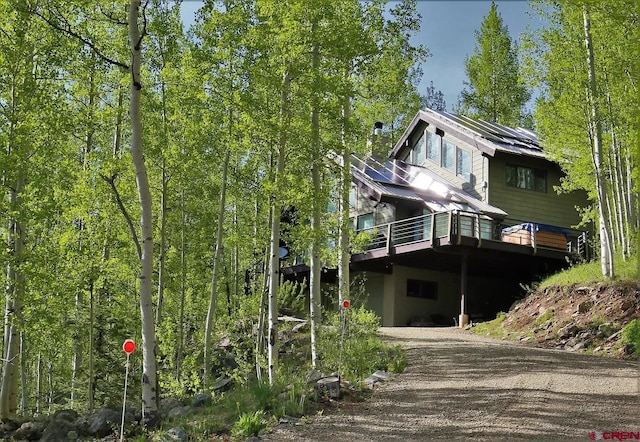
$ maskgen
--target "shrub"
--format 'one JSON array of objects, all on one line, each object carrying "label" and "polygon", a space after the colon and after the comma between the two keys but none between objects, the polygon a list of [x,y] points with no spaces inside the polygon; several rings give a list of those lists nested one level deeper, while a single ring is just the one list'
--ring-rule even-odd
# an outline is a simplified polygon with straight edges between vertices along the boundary
[{"label": "shrub", "polygon": [[239,437],[244,437],[257,436],[261,430],[267,427],[267,422],[265,418],[265,413],[260,410],[253,413],[246,413],[242,414],[233,426],[232,431],[232,435]]},{"label": "shrub", "polygon": [[634,319],[625,326],[622,331],[622,343],[631,346],[631,352],[634,354],[640,355],[640,319]]},{"label": "shrub", "polygon": [[403,371],[406,366],[406,360],[403,349],[398,346],[390,346],[384,343],[377,332],[379,325],[379,318],[372,312],[362,307],[345,310],[344,325],[340,314],[334,313],[329,315],[328,320],[330,326],[322,331],[319,342],[319,352],[322,356],[321,369],[327,372],[337,373],[353,382],[360,382],[376,370],[399,372]]}]

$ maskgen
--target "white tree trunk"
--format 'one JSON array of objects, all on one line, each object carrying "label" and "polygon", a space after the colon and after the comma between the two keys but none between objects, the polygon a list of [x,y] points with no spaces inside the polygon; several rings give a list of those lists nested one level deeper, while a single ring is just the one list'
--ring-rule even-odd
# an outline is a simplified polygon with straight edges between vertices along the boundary
[{"label": "white tree trunk", "polygon": [[203,384],[206,389],[209,383],[210,371],[211,330],[215,316],[215,312],[217,305],[217,285],[219,269],[221,258],[221,253],[223,232],[224,216],[226,201],[226,190],[230,151],[226,150],[223,167],[222,182],[219,207],[218,222],[212,274],[211,283],[210,297],[205,327],[204,358],[204,363]]},{"label": "white tree trunk", "polygon": [[[268,305],[268,343],[267,348],[269,381],[272,386],[276,379],[276,372],[278,360],[277,330],[278,322],[278,303],[279,281],[279,250],[280,228],[280,212],[276,197],[273,201],[271,226],[270,245],[269,276]],[[278,157],[278,165],[284,162],[284,153],[282,150]]]},{"label": "white tree trunk", "polygon": [[[0,382],[0,418],[5,418],[13,415],[17,412],[18,396],[18,386],[20,362],[20,336],[18,324],[20,315],[24,286],[24,278],[20,269],[15,267],[15,263],[20,261],[25,249],[24,243],[25,239],[24,226],[16,219],[12,219],[9,224],[7,245],[13,260],[7,265],[7,283],[5,305],[3,361],[2,378]],[[13,210],[17,210],[21,194],[25,184],[25,177],[19,170],[15,185],[11,190],[10,203]]]},{"label": "white tree trunk", "polygon": [[600,117],[598,110],[597,95],[597,87],[595,71],[595,66],[590,29],[590,20],[588,11],[585,5],[583,9],[585,44],[587,55],[587,61],[589,84],[589,105],[591,109],[592,141],[592,158],[595,172],[598,208],[598,218],[600,238],[600,250],[601,268],[603,276],[607,278],[614,278],[614,268],[611,245],[609,230],[607,226],[606,201],[606,184],[605,175],[602,169],[602,133]]},{"label": "white tree trunk", "polygon": [[338,295],[340,306],[344,300],[348,300],[350,296],[350,250],[349,237],[350,233],[349,224],[349,195],[351,184],[351,173],[350,169],[351,161],[351,155],[347,139],[347,123],[351,114],[351,104],[350,100],[347,96],[343,101],[343,106],[342,153],[341,170],[339,208],[338,269],[339,286],[338,287]]},{"label": "white tree trunk", "polygon": [[275,382],[278,357],[277,333],[278,319],[279,266],[280,261],[279,252],[281,204],[278,195],[281,190],[284,169],[285,153],[287,142],[287,126],[289,119],[289,96],[291,79],[289,73],[285,71],[283,75],[281,97],[281,124],[276,167],[275,188],[271,204],[271,220],[269,280],[268,311],[268,367],[269,381],[272,386]]},{"label": "white tree trunk", "polygon": [[158,398],[155,353],[156,349],[155,328],[152,299],[153,279],[153,241],[152,202],[149,183],[143,153],[142,125],[140,117],[140,105],[142,84],[140,75],[142,35],[138,27],[138,20],[140,0],[130,0],[128,19],[131,57],[130,113],[132,136],[131,153],[132,159],[136,172],[136,179],[141,210],[141,233],[142,241],[140,283],[140,307],[142,327],[143,372],[142,377],[142,413],[145,424],[152,427],[157,424],[158,404]]},{"label": "white tree trunk", "polygon": [[[312,131],[311,147],[312,151],[312,161],[311,170],[313,186],[312,211],[311,227],[312,231],[312,240],[310,258],[310,332],[312,367],[317,368],[317,336],[320,314],[321,292],[321,264],[320,260],[321,244],[321,214],[322,208],[320,168],[321,164],[319,107],[318,98],[320,91],[315,91],[311,117]],[[320,87],[319,80],[319,49],[314,43],[312,62],[313,71],[316,76],[315,87]],[[315,32],[316,23],[313,27]]]}]

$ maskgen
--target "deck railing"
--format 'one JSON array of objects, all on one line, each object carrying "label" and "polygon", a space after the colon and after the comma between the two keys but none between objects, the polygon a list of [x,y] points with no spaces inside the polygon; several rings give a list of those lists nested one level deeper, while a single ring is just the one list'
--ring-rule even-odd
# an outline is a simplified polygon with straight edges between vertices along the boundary
[{"label": "deck railing", "polygon": [[444,239],[450,244],[460,244],[463,238],[476,238],[478,246],[484,241],[494,241],[503,242],[538,248],[545,248],[565,251],[586,258],[587,252],[586,233],[570,229],[513,220],[503,220],[499,222],[483,215],[461,211],[449,211],[428,214],[387,223],[356,231],[360,238],[364,238],[365,250],[385,249],[389,250],[393,247],[410,244]]}]

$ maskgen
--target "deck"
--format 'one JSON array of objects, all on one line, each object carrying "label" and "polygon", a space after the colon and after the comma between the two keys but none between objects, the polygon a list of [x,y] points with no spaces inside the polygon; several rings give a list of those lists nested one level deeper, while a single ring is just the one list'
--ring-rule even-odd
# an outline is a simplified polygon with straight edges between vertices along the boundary
[{"label": "deck", "polygon": [[357,230],[354,242],[356,248],[352,255],[352,263],[393,256],[397,256],[423,250],[451,251],[462,249],[481,249],[558,259],[566,259],[587,258],[586,232],[560,227],[513,220],[504,220],[498,221],[482,215],[460,211],[451,211],[428,214],[375,226],[370,228]]}]

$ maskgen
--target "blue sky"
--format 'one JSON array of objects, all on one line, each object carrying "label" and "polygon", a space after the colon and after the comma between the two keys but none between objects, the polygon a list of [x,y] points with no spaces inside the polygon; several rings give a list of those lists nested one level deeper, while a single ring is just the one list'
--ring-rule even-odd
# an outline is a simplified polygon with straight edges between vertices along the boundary
[{"label": "blue sky", "polygon": [[[423,76],[419,92],[423,92],[431,80],[435,87],[444,93],[448,110],[451,110],[464,86],[466,75],[464,69],[464,60],[474,52],[475,40],[474,30],[479,30],[482,20],[487,14],[491,4],[491,0],[417,0],[417,8],[422,17],[421,31],[414,39],[414,43],[426,45],[432,54],[423,65]],[[509,30],[512,40],[517,41],[519,37],[528,27],[535,29],[541,26],[539,19],[531,16],[528,1],[496,1],[498,11]],[[201,1],[186,0],[182,5],[182,17],[187,26],[191,23],[196,10],[202,5]]]},{"label": "blue sky", "polygon": [[[490,9],[491,1],[484,0],[466,1],[417,1],[418,12],[422,15],[421,31],[413,42],[426,45],[432,54],[423,65],[422,92],[432,79],[435,87],[444,93],[447,108],[451,110],[464,86],[466,78],[464,67],[465,58],[473,53],[476,41],[474,32],[480,29],[482,21]],[[496,1],[496,5],[513,41],[517,42],[520,36],[527,28],[536,29],[542,25],[539,18],[531,16],[528,1]]]}]

